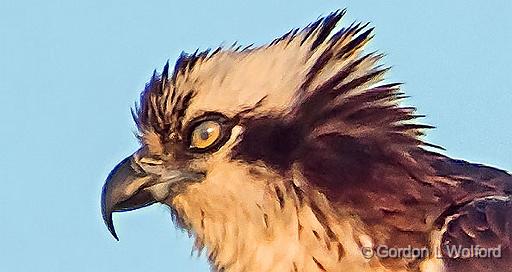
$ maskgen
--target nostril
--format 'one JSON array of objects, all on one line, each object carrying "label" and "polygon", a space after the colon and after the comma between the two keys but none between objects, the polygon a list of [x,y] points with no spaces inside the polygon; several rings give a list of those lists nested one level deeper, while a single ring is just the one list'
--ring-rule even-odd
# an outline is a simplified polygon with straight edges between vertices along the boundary
[{"label": "nostril", "polygon": [[162,160],[148,157],[144,157],[140,159],[139,162],[140,163],[148,165],[162,165],[163,163],[163,161]]}]

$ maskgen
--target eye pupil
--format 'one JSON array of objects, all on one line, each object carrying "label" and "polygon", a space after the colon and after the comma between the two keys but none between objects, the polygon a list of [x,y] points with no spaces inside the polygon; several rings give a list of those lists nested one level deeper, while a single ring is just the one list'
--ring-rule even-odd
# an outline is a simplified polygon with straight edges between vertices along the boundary
[{"label": "eye pupil", "polygon": [[203,140],[207,140],[208,139],[210,135],[210,131],[209,130],[211,129],[204,129],[206,130],[202,130],[200,134],[200,138]]}]

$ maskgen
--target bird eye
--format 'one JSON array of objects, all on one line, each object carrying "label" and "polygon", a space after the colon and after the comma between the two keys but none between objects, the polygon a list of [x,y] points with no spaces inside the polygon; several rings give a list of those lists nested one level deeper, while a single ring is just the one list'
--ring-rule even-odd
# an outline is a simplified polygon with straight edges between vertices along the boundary
[{"label": "bird eye", "polygon": [[197,150],[205,149],[212,146],[217,143],[220,138],[222,129],[221,125],[217,122],[209,120],[210,121],[205,121],[196,126],[193,130],[190,137],[190,148],[193,149],[199,149]]}]

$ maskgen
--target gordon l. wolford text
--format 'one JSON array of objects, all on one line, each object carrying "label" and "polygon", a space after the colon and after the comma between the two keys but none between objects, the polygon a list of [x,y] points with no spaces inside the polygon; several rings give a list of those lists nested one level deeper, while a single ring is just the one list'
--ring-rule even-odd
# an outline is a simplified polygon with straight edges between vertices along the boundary
[{"label": "gordon l. wolford text", "polygon": [[391,247],[384,245],[379,245],[375,247],[364,247],[361,249],[364,257],[369,259],[373,257],[382,258],[420,259],[433,257],[440,258],[502,258],[501,245],[494,247],[484,247],[477,245],[472,245],[468,247],[465,247],[461,245],[444,245],[434,250],[433,251],[426,247],[416,248],[418,247],[409,246],[400,248],[398,247]]}]

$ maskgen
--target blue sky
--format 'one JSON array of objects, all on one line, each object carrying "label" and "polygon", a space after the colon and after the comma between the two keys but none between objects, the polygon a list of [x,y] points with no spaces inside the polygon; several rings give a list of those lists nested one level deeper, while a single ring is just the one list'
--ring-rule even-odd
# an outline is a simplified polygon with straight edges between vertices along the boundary
[{"label": "blue sky", "polygon": [[404,89],[412,98],[406,102],[417,106],[420,112],[427,115],[425,122],[438,127],[428,135],[428,140],[447,148],[448,155],[512,170],[512,78],[511,74],[512,56],[512,0],[478,1],[456,0],[409,1],[397,0],[312,1],[170,1],[63,1],[17,1],[0,0],[0,141],[1,145],[0,166],[0,271],[208,271],[206,259],[190,257],[191,239],[173,227],[166,208],[158,206],[114,216],[121,242],[110,237],[101,219],[99,204],[101,186],[110,169],[120,160],[137,148],[130,109],[154,69],[160,69],[168,58],[173,62],[182,50],[191,51],[234,42],[262,44],[294,27],[303,26],[319,16],[347,6],[346,25],[354,20],[369,21],[376,29],[376,37],[370,47],[386,53],[385,63],[393,66],[389,79],[406,83]]}]

